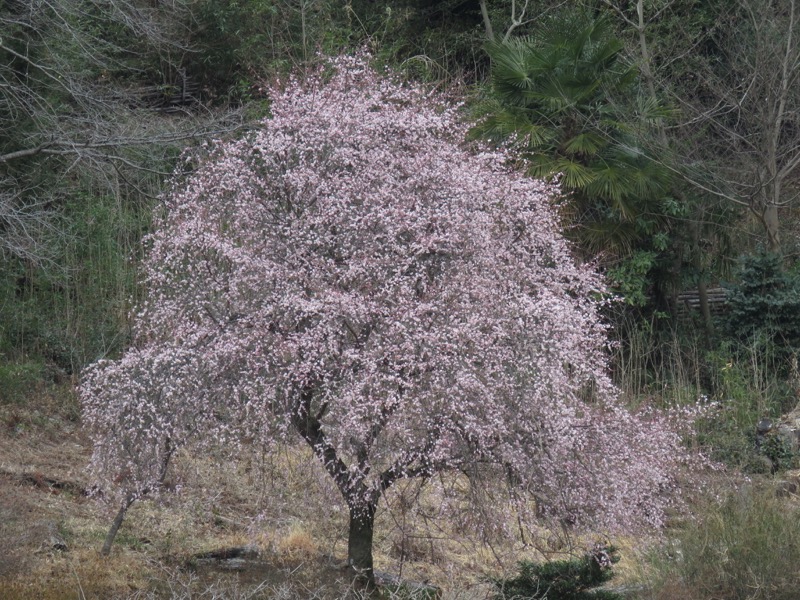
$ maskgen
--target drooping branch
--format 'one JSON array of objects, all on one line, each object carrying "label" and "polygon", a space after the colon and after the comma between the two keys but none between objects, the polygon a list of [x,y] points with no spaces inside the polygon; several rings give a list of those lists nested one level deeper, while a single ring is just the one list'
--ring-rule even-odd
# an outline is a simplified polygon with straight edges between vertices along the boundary
[{"label": "drooping branch", "polygon": [[[109,556],[112,545],[128,511],[135,501],[152,492],[151,488],[145,488],[136,492],[131,492],[127,494],[120,507],[111,525],[106,537],[102,548],[100,552],[101,556]],[[165,452],[158,477],[157,482],[159,486],[164,484],[171,459],[176,449],[169,438],[165,442]]]},{"label": "drooping branch", "polygon": [[[431,456],[440,438],[440,432],[438,428],[434,428],[430,431],[427,441],[423,447],[403,452],[389,467],[382,472],[370,492],[370,496],[375,504],[380,498],[393,484],[402,479],[426,478],[445,467],[441,464],[437,464],[432,460]],[[454,464],[458,462],[457,457],[450,457],[449,463]]]},{"label": "drooping branch", "polygon": [[368,431],[363,441],[359,447],[359,454],[358,458],[360,467],[368,467],[368,459],[369,453],[373,445],[388,423],[390,419],[401,405],[401,398],[403,394],[403,387],[398,388],[398,398],[392,403],[382,407],[377,418]]}]

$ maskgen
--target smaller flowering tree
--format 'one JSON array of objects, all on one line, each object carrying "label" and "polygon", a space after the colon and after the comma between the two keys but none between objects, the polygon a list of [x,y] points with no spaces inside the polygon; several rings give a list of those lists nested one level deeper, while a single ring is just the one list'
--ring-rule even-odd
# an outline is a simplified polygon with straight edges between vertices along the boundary
[{"label": "smaller flowering tree", "polygon": [[556,189],[507,170],[501,154],[472,154],[460,145],[466,131],[452,106],[421,89],[380,77],[360,58],[338,58],[326,72],[272,90],[272,116],[242,140],[212,144],[188,179],[175,181],[149,239],[144,268],[146,298],[135,319],[135,343],[120,360],[99,362],[85,372],[81,388],[84,417],[94,439],[93,470],[127,502],[159,487],[170,455],[182,445],[256,441],[269,445],[293,435],[309,445],[349,507],[348,561],[355,571],[371,582],[373,523],[380,499],[400,478],[426,478],[440,471],[485,472],[470,465],[494,466],[536,497],[539,513],[597,527],[659,526],[675,482],[679,439],[659,418],[637,419],[618,404],[605,367],[605,334],[594,299],[602,288],[598,275],[573,261],[550,203]]}]

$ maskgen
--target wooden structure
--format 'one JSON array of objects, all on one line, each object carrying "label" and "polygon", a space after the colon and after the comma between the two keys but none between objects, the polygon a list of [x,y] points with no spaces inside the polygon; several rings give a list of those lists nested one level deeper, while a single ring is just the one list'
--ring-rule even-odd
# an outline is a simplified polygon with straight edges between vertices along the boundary
[{"label": "wooden structure", "polygon": [[[701,313],[699,290],[689,290],[677,294],[674,310],[674,314],[679,317],[686,317],[694,312]],[[723,314],[726,310],[729,292],[726,288],[720,287],[706,289],[710,314],[713,316]]]}]

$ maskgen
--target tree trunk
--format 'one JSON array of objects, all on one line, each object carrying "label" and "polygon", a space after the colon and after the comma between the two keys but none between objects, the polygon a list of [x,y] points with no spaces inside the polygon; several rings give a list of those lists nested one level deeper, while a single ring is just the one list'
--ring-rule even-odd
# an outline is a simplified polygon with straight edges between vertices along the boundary
[{"label": "tree trunk", "polygon": [[[138,496],[136,492],[130,492],[123,502],[110,528],[101,551],[101,556],[108,556],[116,536],[129,508],[134,502]],[[159,486],[164,484],[171,457],[176,449],[171,440],[172,439],[166,438],[164,448],[165,453],[162,463],[158,481]],[[147,494],[150,490],[141,490],[141,495]]]},{"label": "tree trunk", "polygon": [[[707,291],[707,287],[705,267],[702,254],[703,250],[700,237],[700,226],[697,219],[690,224],[691,229],[692,247],[692,260],[693,266],[696,272],[698,295],[703,324],[706,332],[710,333],[713,327]],[[702,210],[699,217],[701,220],[703,215]]]},{"label": "tree trunk", "polygon": [[375,513],[377,508],[375,504],[370,503],[366,505],[361,504],[350,507],[350,516],[348,546],[348,564],[355,575],[356,582],[370,590],[375,588],[372,549]]},{"label": "tree trunk", "polygon": [[762,219],[767,236],[767,245],[769,252],[779,255],[781,254],[780,229],[780,223],[777,204],[771,203],[766,206],[762,213]]},{"label": "tree trunk", "polygon": [[110,528],[100,553],[103,556],[108,556],[116,536],[121,525],[128,510],[135,500],[135,496],[131,493],[122,504]]},{"label": "tree trunk", "polygon": [[489,16],[488,11],[486,4],[486,0],[479,0],[479,3],[483,20],[486,36],[489,41],[495,41],[495,36],[492,25],[491,20]]},{"label": "tree trunk", "polygon": [[711,316],[705,274],[700,273],[698,281],[698,296],[704,327],[709,334],[713,329],[713,322]]}]

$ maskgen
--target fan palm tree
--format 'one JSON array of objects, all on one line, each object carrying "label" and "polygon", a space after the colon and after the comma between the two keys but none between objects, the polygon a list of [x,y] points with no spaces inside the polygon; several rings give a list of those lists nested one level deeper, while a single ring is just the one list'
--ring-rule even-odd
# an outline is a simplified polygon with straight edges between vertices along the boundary
[{"label": "fan palm tree", "polygon": [[620,258],[627,256],[660,228],[664,220],[658,207],[668,188],[668,170],[649,158],[642,142],[652,124],[666,116],[665,109],[637,93],[637,70],[622,59],[622,44],[612,33],[606,20],[576,19],[552,21],[533,36],[488,44],[487,49],[492,61],[492,92],[486,110],[488,116],[474,132],[491,140],[512,144],[531,176],[550,178],[558,177],[564,191],[568,193],[567,218],[571,233],[586,251],[593,254],[601,252]]}]

